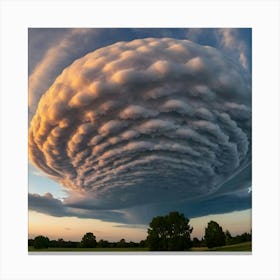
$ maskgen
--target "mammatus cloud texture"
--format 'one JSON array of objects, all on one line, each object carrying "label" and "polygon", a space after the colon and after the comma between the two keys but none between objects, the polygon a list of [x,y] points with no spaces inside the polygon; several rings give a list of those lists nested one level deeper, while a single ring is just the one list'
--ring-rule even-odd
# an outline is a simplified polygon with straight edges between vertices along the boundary
[{"label": "mammatus cloud texture", "polygon": [[[239,67],[215,48],[199,45],[187,40],[178,40],[167,38],[148,38],[125,42],[120,42],[97,50],[77,60],[63,71],[41,98],[29,129],[29,154],[31,162],[69,190],[70,197],[64,202],[72,207],[94,209],[120,209],[154,203],[172,203],[207,198],[221,192],[223,185],[222,193],[233,192],[232,186],[227,192],[224,185],[251,163],[251,90],[241,76]],[[242,183],[237,188],[242,190]]]},{"label": "mammatus cloud texture", "polygon": [[[83,52],[83,47],[88,44],[89,36],[94,36],[98,31],[95,29],[85,29],[82,28],[78,29],[71,29],[67,32],[63,31],[63,29],[58,30],[58,34],[54,35],[52,31],[48,30],[43,32],[50,32],[50,34],[41,32],[40,37],[40,41],[36,43],[40,46],[46,42],[49,42],[50,46],[44,54],[42,60],[35,67],[35,62],[31,59],[29,59],[29,67],[34,69],[33,70],[29,77],[29,109],[32,115],[34,109],[38,103],[42,94],[46,91],[53,80],[59,74],[61,69],[72,62],[74,57]],[[36,52],[33,51],[34,47],[30,51],[36,58]],[[45,39],[47,38],[55,38],[54,42]],[[41,48],[39,52],[42,52]]]},{"label": "mammatus cloud texture", "polygon": [[99,28],[95,29],[89,28],[66,28],[29,28],[29,61],[28,66],[30,75],[28,83],[29,87],[29,120],[34,114],[41,96],[47,90],[64,68],[71,64],[73,60],[101,47],[121,41],[128,41],[136,39],[154,37],[158,38],[163,37],[170,37],[178,39],[188,39],[203,45],[210,45],[219,49],[240,65],[241,69],[249,82],[251,78],[251,30],[244,28],[168,28],[170,29],[162,28]]}]

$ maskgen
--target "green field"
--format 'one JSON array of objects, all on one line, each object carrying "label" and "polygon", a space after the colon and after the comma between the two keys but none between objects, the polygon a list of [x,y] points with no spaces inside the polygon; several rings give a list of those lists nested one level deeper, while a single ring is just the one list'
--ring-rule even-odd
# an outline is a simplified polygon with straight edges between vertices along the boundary
[{"label": "green field", "polygon": [[214,251],[252,251],[252,242],[243,242],[245,243],[234,244],[236,245],[231,245],[215,248]]},{"label": "green field", "polygon": [[210,249],[206,247],[198,247],[192,248],[192,251],[221,251],[230,252],[234,251],[236,252],[245,251],[249,252],[252,251],[252,243],[250,242],[245,242],[243,243],[239,243],[237,244],[224,246],[212,248]]},{"label": "green field", "polygon": [[[29,245],[28,250],[30,252],[146,252],[150,250],[147,248],[57,248],[39,249],[35,249]],[[240,243],[238,244],[219,247],[209,249],[206,247],[195,247],[190,250],[194,252],[213,251],[219,251],[230,252],[234,251],[236,252],[245,251],[249,252],[252,251],[252,246],[251,242],[243,242],[245,243]]]}]

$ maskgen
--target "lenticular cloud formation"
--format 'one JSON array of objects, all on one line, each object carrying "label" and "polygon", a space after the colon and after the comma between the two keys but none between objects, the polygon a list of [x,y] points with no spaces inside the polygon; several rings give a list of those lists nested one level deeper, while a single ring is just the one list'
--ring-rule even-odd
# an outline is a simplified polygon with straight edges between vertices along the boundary
[{"label": "lenticular cloud formation", "polygon": [[73,64],[66,68],[42,97],[31,123],[29,134],[29,151],[32,162],[38,167],[72,192],[76,192],[82,197],[88,197],[96,207],[118,208],[154,202],[184,200],[207,196],[218,191],[221,185],[236,173],[244,168],[251,160],[251,91],[244,81],[236,64],[212,47],[198,45],[186,40],[148,38],[129,42],[120,42],[97,50],[77,60]]}]

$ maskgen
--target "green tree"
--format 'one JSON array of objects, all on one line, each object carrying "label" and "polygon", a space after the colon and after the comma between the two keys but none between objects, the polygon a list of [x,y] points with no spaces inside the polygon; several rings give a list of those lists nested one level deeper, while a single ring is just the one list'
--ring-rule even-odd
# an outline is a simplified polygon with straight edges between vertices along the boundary
[{"label": "green tree", "polygon": [[127,247],[127,244],[124,238],[123,238],[118,242],[117,242],[116,246],[119,248],[123,248]]},{"label": "green tree", "polygon": [[41,249],[48,248],[49,246],[49,244],[50,242],[48,237],[45,237],[41,235],[36,237],[35,237],[33,245],[35,249]]},{"label": "green tree", "polygon": [[200,247],[201,245],[201,244],[198,238],[196,237],[194,237],[192,243],[192,247]]},{"label": "green tree", "polygon": [[229,231],[227,229],[225,232],[225,244],[228,245],[232,244],[232,237]]},{"label": "green tree", "polygon": [[100,241],[99,239],[98,246],[98,247],[103,248],[109,248],[110,246],[109,242],[106,240],[101,239]]},{"label": "green tree", "polygon": [[81,241],[81,247],[86,248],[95,248],[97,244],[96,238],[93,233],[89,232],[87,233],[83,236],[83,237]]},{"label": "green tree", "polygon": [[146,245],[147,241],[145,240],[141,240],[139,243],[139,247],[143,248],[147,246]]},{"label": "green tree", "polygon": [[207,228],[205,228],[205,236],[204,236],[206,243],[207,247],[210,248],[221,246],[224,246],[226,238],[222,228],[218,223],[214,221],[210,221],[208,224]]},{"label": "green tree", "polygon": [[60,237],[57,241],[57,246],[63,248],[61,247],[65,247],[65,243],[67,243],[61,238]]},{"label": "green tree", "polygon": [[34,239],[28,239],[28,246],[34,246]]},{"label": "green tree", "polygon": [[152,251],[181,251],[189,249],[191,246],[191,240],[190,235],[193,229],[190,227],[188,218],[185,218],[184,214],[181,214],[177,212],[171,212],[165,216],[160,216],[154,217],[149,225],[148,231],[147,244]]}]

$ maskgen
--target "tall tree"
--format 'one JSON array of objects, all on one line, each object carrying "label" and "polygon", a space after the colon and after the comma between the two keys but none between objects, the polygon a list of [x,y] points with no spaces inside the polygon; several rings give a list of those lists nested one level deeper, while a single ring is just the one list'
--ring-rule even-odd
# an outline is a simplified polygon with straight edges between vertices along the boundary
[{"label": "tall tree", "polygon": [[207,247],[210,248],[221,246],[224,246],[226,238],[222,228],[218,223],[214,221],[210,221],[205,229],[205,236],[204,236],[206,243]]},{"label": "tall tree", "polygon": [[165,216],[158,216],[153,218],[149,226],[148,231],[147,243],[151,251],[180,251],[189,249],[191,246],[191,240],[190,235],[193,229],[190,227],[188,218],[185,218],[184,214],[181,214],[177,212],[171,212]]},{"label": "tall tree", "polygon": [[90,232],[89,232],[87,233],[83,236],[83,237],[81,241],[81,247],[86,248],[95,248],[97,244],[96,238],[94,234]]},{"label": "tall tree", "polygon": [[124,248],[127,247],[127,244],[124,238],[123,238],[118,242],[117,242],[116,246],[120,248]]},{"label": "tall tree", "polygon": [[232,237],[229,231],[227,229],[225,232],[225,243],[226,245],[230,245],[232,241]]},{"label": "tall tree", "polygon": [[39,249],[48,248],[49,246],[49,244],[50,242],[48,237],[45,237],[41,235],[36,237],[35,237],[33,245],[35,249]]}]

